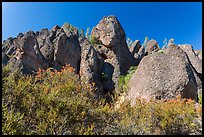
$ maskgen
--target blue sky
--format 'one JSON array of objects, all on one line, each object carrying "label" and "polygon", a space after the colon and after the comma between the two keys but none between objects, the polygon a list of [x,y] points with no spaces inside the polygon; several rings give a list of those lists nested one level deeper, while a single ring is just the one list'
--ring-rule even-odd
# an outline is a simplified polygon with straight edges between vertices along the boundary
[{"label": "blue sky", "polygon": [[30,30],[37,31],[41,30],[42,28],[46,28],[51,29],[55,25],[63,26],[64,22],[68,22],[79,28],[82,28],[86,30],[87,26],[91,28],[97,25],[103,16],[114,15],[117,17],[124,29],[127,37],[133,40],[139,39],[143,43],[145,37],[148,36],[149,39],[154,39],[158,41],[160,47],[162,47],[164,38],[171,39],[169,38],[174,38],[176,44],[183,44],[187,43],[192,45],[194,49],[202,49],[202,2],[58,2],[3,2],[2,5],[2,41],[10,37],[16,37],[20,32],[24,33]]}]

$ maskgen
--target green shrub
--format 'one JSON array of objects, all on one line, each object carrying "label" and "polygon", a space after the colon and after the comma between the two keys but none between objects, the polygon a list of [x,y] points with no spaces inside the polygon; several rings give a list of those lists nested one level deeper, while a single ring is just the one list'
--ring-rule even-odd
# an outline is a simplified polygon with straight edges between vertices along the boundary
[{"label": "green shrub", "polygon": [[89,40],[92,45],[97,44],[102,44],[102,43],[99,39],[94,36],[90,36]]},{"label": "green shrub", "polygon": [[[106,102],[105,99],[95,99],[95,94],[91,91],[90,86],[83,86],[79,80],[79,76],[74,73],[74,69],[68,65],[67,65],[59,71],[50,69],[44,70],[39,70],[36,76],[24,76],[18,71],[11,73],[7,67],[4,67],[2,71],[2,135],[41,135],[43,134],[48,135],[52,134],[61,135],[77,134],[82,135],[95,135],[138,134],[154,134],[158,135],[163,134],[189,134],[200,130],[201,126],[198,122],[195,122],[196,119],[201,118],[202,114],[202,106],[200,103],[196,108],[193,100],[189,99],[188,100],[177,97],[178,99],[153,101],[154,100],[146,101],[137,99],[135,105],[131,107],[130,102],[126,101],[116,109],[115,104]],[[132,74],[134,69],[130,68],[129,74]]]},{"label": "green shrub", "polygon": [[108,74],[107,74],[103,72],[101,74],[101,78],[104,79],[108,79]]},{"label": "green shrub", "polygon": [[69,30],[73,35],[76,29],[78,32],[78,29],[72,25],[66,22],[65,22],[62,27],[65,33],[67,33]]},{"label": "green shrub", "polygon": [[120,93],[126,93],[128,90],[128,86],[127,85],[129,81],[132,77],[132,76],[136,70],[137,68],[137,66],[131,66],[130,69],[129,69],[127,74],[125,75],[121,75],[119,78],[118,82],[118,86]]},{"label": "green shrub", "polygon": [[198,101],[202,106],[202,94],[199,94],[198,97],[199,101]]},{"label": "green shrub", "polygon": [[138,99],[136,100],[136,104],[132,107],[131,108],[130,103],[124,102],[120,108],[118,109],[122,112],[124,112],[124,115],[122,115],[119,122],[121,127],[130,133],[135,134],[155,134],[159,135],[163,134],[168,135],[185,134],[196,133],[198,129],[199,129],[203,126],[200,125],[194,121],[199,117],[201,118],[202,114],[202,106],[199,106],[195,111],[195,108],[194,101],[190,99],[180,99],[180,97],[177,97],[177,99],[173,99],[165,101],[164,100],[154,101],[153,100],[147,101]]}]

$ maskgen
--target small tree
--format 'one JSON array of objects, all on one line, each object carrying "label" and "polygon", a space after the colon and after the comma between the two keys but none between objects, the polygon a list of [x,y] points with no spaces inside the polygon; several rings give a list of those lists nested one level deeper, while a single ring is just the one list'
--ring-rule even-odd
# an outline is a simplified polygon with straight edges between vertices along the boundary
[{"label": "small tree", "polygon": [[83,29],[79,29],[78,33],[79,35],[79,37],[83,37],[84,38],[85,37],[84,32],[84,30]]},{"label": "small tree", "polygon": [[143,44],[142,45],[146,48],[148,40],[148,37],[146,36]]},{"label": "small tree", "polygon": [[164,46],[163,44],[162,50],[166,48],[168,43],[167,44],[167,39],[165,38],[163,42]]},{"label": "small tree", "polygon": [[168,41],[168,45],[175,43],[174,42],[174,38],[172,38]]},{"label": "small tree", "polygon": [[90,27],[88,27],[86,31],[85,36],[88,40],[89,39],[90,31]]}]

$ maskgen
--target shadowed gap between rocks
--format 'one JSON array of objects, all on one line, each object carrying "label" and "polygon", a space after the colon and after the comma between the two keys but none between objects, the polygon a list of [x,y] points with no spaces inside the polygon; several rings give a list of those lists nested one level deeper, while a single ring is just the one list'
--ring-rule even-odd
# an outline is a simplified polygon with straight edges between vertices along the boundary
[{"label": "shadowed gap between rocks", "polygon": [[101,81],[103,85],[103,88],[105,93],[109,93],[115,89],[115,84],[112,79],[112,76],[114,72],[114,68],[113,65],[109,64],[111,63],[105,62],[104,63],[102,67],[101,77]]}]

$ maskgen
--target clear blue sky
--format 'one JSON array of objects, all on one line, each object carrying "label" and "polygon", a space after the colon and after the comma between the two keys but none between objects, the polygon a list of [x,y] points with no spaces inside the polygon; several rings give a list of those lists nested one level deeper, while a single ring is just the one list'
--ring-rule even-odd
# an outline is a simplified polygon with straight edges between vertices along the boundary
[{"label": "clear blue sky", "polygon": [[131,38],[133,40],[139,39],[142,43],[146,35],[151,39],[156,39],[161,47],[163,43],[164,38],[171,39],[169,38],[174,38],[176,44],[183,44],[188,43],[192,45],[196,49],[202,49],[202,2],[58,2],[3,2],[2,5],[2,40],[4,40],[11,36],[12,37],[16,37],[20,32],[24,33],[30,30],[37,31],[46,28],[50,29],[57,24],[61,26],[66,22],[68,22],[79,28],[82,28],[86,30],[87,26],[91,28],[97,25],[103,16],[114,15],[118,18],[124,29],[127,37]]}]

